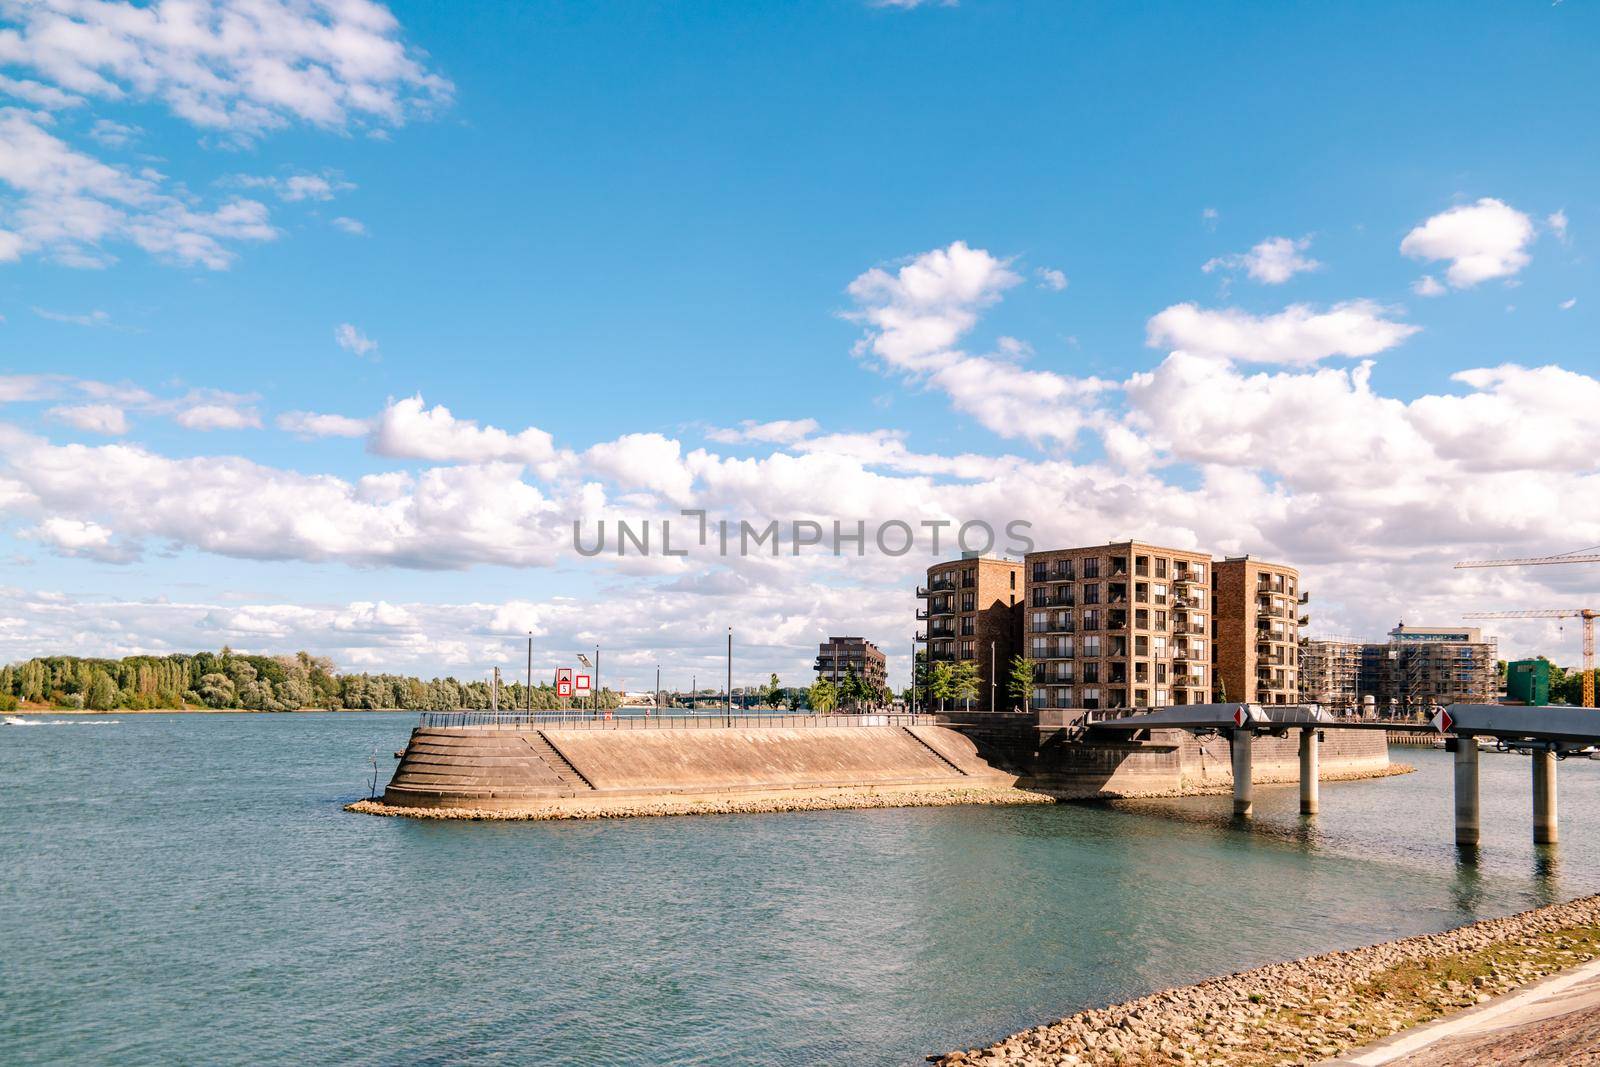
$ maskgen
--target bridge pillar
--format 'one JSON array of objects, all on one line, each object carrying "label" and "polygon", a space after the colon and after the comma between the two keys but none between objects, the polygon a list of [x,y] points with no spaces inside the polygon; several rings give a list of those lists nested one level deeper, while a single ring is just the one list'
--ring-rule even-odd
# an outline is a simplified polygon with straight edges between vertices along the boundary
[{"label": "bridge pillar", "polygon": [[1479,782],[1479,751],[1475,737],[1459,737],[1454,740],[1454,782],[1455,834],[1457,847],[1475,848],[1479,843],[1480,829]]},{"label": "bridge pillar", "polygon": [[1313,815],[1319,812],[1319,747],[1317,730],[1310,728],[1301,728],[1299,739],[1300,801],[1300,812],[1304,815]]},{"label": "bridge pillar", "polygon": [[1230,742],[1233,782],[1233,812],[1235,816],[1251,817],[1253,810],[1252,766],[1252,732],[1235,729],[1230,733]]},{"label": "bridge pillar", "polygon": [[1531,756],[1532,768],[1534,843],[1539,844],[1555,844],[1558,838],[1557,815],[1556,760],[1553,747],[1534,749]]}]

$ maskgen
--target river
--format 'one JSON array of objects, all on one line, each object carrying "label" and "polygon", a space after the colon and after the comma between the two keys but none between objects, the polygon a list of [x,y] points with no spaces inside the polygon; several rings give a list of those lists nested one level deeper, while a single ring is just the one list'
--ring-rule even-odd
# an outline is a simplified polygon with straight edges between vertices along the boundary
[{"label": "river", "polygon": [[1484,847],[1476,866],[1459,863],[1451,842],[1449,756],[1427,749],[1394,749],[1416,775],[1326,786],[1314,825],[1295,814],[1295,787],[1257,787],[1257,819],[1246,828],[1230,821],[1227,796],[1098,806],[936,808],[535,823],[431,822],[349,815],[340,806],[366,792],[372,752],[386,781],[413,715],[104,715],[98,722],[36,715],[55,724],[0,729],[0,1061],[10,1063],[478,1063],[911,1064],[930,1053],[980,1044],[1077,1009],[1256,964],[1446,927],[1600,889],[1600,763],[1573,759],[1559,765],[1563,845],[1543,854],[1530,845],[1528,760],[1514,755],[1483,755]]}]

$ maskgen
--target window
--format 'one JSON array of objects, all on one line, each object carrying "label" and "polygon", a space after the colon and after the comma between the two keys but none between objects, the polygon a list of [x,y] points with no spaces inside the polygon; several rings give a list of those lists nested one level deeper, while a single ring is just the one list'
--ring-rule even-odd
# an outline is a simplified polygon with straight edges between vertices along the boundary
[{"label": "window", "polygon": [[1152,653],[1155,658],[1162,659],[1166,658],[1167,648],[1167,639],[1163,636],[1158,635],[1152,638]]},{"label": "window", "polygon": [[1144,657],[1149,655],[1149,638],[1143,635],[1136,635],[1134,639],[1134,655]]},{"label": "window", "polygon": [[975,610],[975,593],[971,592],[962,593],[962,611],[969,612]]},{"label": "window", "polygon": [[1100,585],[1097,583],[1090,583],[1083,586],[1082,599],[1082,604],[1098,604],[1100,601]]},{"label": "window", "polygon": [[1056,702],[1054,706],[1061,707],[1071,707],[1071,688],[1059,688],[1055,690],[1055,696]]},{"label": "window", "polygon": [[1197,660],[1204,660],[1206,655],[1206,641],[1199,639],[1190,639],[1189,646],[1192,657]]},{"label": "window", "polygon": [[1099,577],[1100,570],[1099,563],[1099,559],[1095,557],[1092,557],[1083,559],[1083,568],[1082,566],[1083,577],[1087,579]]},{"label": "window", "polygon": [[1100,657],[1101,653],[1101,639],[1099,635],[1086,635],[1082,638],[1083,656],[1090,658]]},{"label": "window", "polygon": [[1155,691],[1155,702],[1156,706],[1169,706],[1171,701],[1170,690],[1163,688],[1157,688]]},{"label": "window", "polygon": [[974,656],[974,642],[970,640],[965,640],[960,642],[960,658],[965,659],[972,659]]},{"label": "window", "polygon": [[1167,628],[1167,611],[1158,609],[1155,613],[1155,629],[1159,631],[1165,631]]},{"label": "window", "polygon": [[1099,628],[1100,624],[1100,614],[1098,610],[1094,609],[1090,609],[1083,612],[1082,620],[1084,629],[1089,630],[1094,630]]},{"label": "window", "polygon": [[1150,556],[1139,555],[1135,557],[1135,573],[1139,575],[1148,575],[1150,563]]},{"label": "window", "polygon": [[1155,583],[1152,587],[1154,602],[1159,605],[1164,605],[1168,603],[1168,585],[1164,583]]},{"label": "window", "polygon": [[1042,637],[1034,637],[1032,640],[1032,656],[1039,659],[1046,658],[1049,654],[1049,650],[1050,646],[1048,638]]},{"label": "window", "polygon": [[971,616],[964,616],[961,620],[961,634],[965,636],[972,636],[975,632],[975,619]]},{"label": "window", "polygon": [[1202,589],[1198,588],[1193,588],[1189,594],[1189,601],[1192,607],[1201,607],[1204,603],[1204,593]]},{"label": "window", "polygon": [[1135,629],[1149,630],[1149,610],[1141,608],[1135,610]]},{"label": "window", "polygon": [[1148,602],[1149,596],[1149,584],[1141,581],[1135,584],[1135,602],[1144,603]]},{"label": "window", "polygon": [[1048,564],[1044,561],[1037,561],[1032,564],[1032,580],[1037,582],[1046,580]]},{"label": "window", "polygon": [[1144,689],[1136,689],[1134,696],[1134,705],[1137,707],[1148,707],[1148,691]]},{"label": "window", "polygon": [[1071,612],[1062,610],[1055,613],[1055,629],[1064,632],[1071,630]]},{"label": "window", "polygon": [[1165,558],[1155,558],[1155,577],[1160,578],[1166,578],[1168,574],[1169,561]]},{"label": "window", "polygon": [[1034,708],[1042,708],[1047,706],[1048,692],[1045,688],[1040,687],[1032,689],[1032,704]]},{"label": "window", "polygon": [[1205,569],[1204,565],[1196,563],[1189,564],[1189,572],[1194,581],[1199,582],[1203,581],[1205,577]]},{"label": "window", "polygon": [[1087,709],[1096,709],[1099,707],[1100,695],[1100,691],[1096,686],[1082,689],[1082,706]]},{"label": "window", "polygon": [[1030,617],[1030,624],[1029,628],[1031,633],[1040,633],[1045,632],[1048,628],[1049,613],[1042,611],[1034,611]]}]

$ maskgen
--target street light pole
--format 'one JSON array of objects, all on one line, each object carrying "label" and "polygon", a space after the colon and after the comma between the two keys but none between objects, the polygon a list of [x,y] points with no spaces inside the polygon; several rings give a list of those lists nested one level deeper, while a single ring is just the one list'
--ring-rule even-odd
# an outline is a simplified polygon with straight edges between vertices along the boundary
[{"label": "street light pole", "polygon": [[992,639],[991,644],[991,706],[990,710],[991,714],[997,711],[996,702],[997,681],[996,666],[996,643]]},{"label": "street light pole", "polygon": [[600,651],[599,646],[596,646],[595,653],[594,705],[595,712],[600,711],[601,698],[600,693]]},{"label": "street light pole", "polygon": [[730,625],[727,630],[727,658],[726,662],[727,668],[725,698],[725,724],[731,727],[731,662],[732,640],[732,629]]},{"label": "street light pole", "polygon": [[658,663],[656,666],[656,679],[654,697],[653,702],[658,711],[661,707],[661,692],[660,667]]},{"label": "street light pole", "polygon": [[533,636],[530,630],[528,638],[527,667],[526,692],[526,705],[527,709],[531,714],[532,706],[531,667],[533,640]]}]

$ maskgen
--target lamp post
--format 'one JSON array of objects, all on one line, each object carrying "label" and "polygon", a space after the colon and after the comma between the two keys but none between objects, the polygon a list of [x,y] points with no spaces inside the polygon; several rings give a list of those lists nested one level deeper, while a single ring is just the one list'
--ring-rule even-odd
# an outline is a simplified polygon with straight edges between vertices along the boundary
[{"label": "lamp post", "polygon": [[654,705],[658,711],[661,707],[661,692],[660,667],[658,663],[656,666],[656,679],[654,697]]},{"label": "lamp post", "polygon": [[533,644],[533,636],[531,630],[528,635],[526,690],[526,708],[531,714],[532,708],[531,667]]},{"label": "lamp post", "polygon": [[727,629],[727,657],[726,662],[727,668],[725,698],[725,725],[731,726],[731,662],[732,640],[732,629],[730,625]]},{"label": "lamp post", "polygon": [[997,691],[996,652],[996,644],[992,639],[991,644],[991,705],[990,710],[991,714],[997,711],[996,699]]}]

